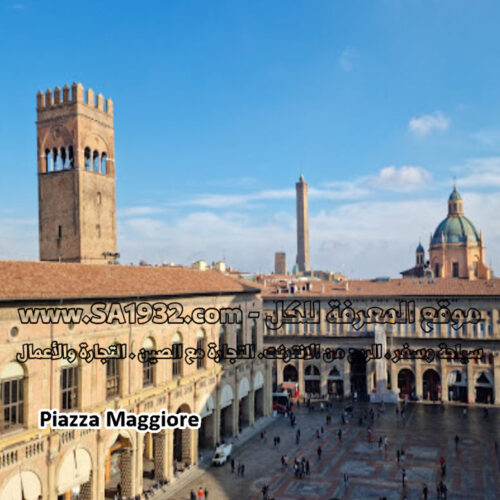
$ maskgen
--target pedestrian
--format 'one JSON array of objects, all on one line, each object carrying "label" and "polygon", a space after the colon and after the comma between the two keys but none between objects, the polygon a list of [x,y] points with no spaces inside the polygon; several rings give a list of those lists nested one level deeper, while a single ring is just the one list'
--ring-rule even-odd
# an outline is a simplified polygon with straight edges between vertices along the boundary
[{"label": "pedestrian", "polygon": [[382,436],[380,436],[378,442],[378,448],[380,449],[382,446]]},{"label": "pedestrian", "polygon": [[262,431],[260,434],[261,442],[264,438],[264,434]]},{"label": "pedestrian", "polygon": [[347,473],[344,473],[344,485],[346,489],[348,488],[349,484],[349,477]]},{"label": "pedestrian", "polygon": [[401,462],[404,463],[405,459],[405,453],[404,449],[401,449]]},{"label": "pedestrian", "polygon": [[242,464],[238,463],[237,470],[237,476],[239,477],[241,473],[241,465]]},{"label": "pedestrian", "polygon": [[446,474],[446,466],[444,463],[441,467],[441,470],[442,478],[444,478]]},{"label": "pedestrian", "polygon": [[310,465],[309,460],[306,460],[305,464],[306,474],[307,475],[311,474],[310,473]]},{"label": "pedestrian", "polygon": [[202,487],[200,486],[198,493],[198,499],[203,499],[203,495],[204,495]]},{"label": "pedestrian", "polygon": [[424,484],[423,491],[423,496],[424,500],[427,500],[428,498],[428,489],[427,485]]},{"label": "pedestrian", "polygon": [[459,437],[458,435],[455,435],[455,447],[456,451],[458,451]]},{"label": "pedestrian", "polygon": [[405,469],[402,469],[402,485],[403,489],[405,487],[406,471]]},{"label": "pedestrian", "polygon": [[318,459],[321,459],[322,450],[320,445],[319,447],[318,445],[317,451]]},{"label": "pedestrian", "polygon": [[275,448],[277,444],[277,440],[275,435],[273,438],[273,444]]},{"label": "pedestrian", "polygon": [[245,465],[243,464],[241,464],[241,476],[244,477]]},{"label": "pedestrian", "polygon": [[322,425],[321,427],[321,435],[325,434],[324,433],[324,429]]},{"label": "pedestrian", "polygon": [[370,430],[368,433],[368,441],[371,445],[372,439],[372,435]]},{"label": "pedestrian", "polygon": [[190,500],[196,500],[196,493],[192,490],[191,489],[190,496]]},{"label": "pedestrian", "polygon": [[396,452],[397,460],[398,465],[400,462],[400,451],[399,448]]},{"label": "pedestrian", "polygon": [[235,467],[235,462],[233,458],[231,460],[231,471],[234,475]]},{"label": "pedestrian", "polygon": [[316,430],[316,435],[317,439],[320,439],[320,431],[318,430]]},{"label": "pedestrian", "polygon": [[342,437],[342,429],[339,429],[338,432],[338,438],[339,442],[341,441]]},{"label": "pedestrian", "polygon": [[209,499],[208,498],[208,491],[206,487],[204,490],[204,494],[205,500]]}]

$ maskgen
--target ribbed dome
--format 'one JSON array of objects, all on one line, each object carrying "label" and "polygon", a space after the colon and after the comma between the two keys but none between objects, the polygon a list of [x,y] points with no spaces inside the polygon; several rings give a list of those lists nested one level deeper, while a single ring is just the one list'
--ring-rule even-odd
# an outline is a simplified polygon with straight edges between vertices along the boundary
[{"label": "ribbed dome", "polygon": [[420,242],[416,250],[417,253],[424,253],[424,248]]},{"label": "ribbed dome", "polygon": [[[470,242],[480,242],[480,235],[472,223],[464,215],[450,215],[439,224],[432,238],[432,244],[440,244],[442,240],[442,236],[443,234],[445,243],[456,243],[465,242],[468,235]],[[450,197],[453,196],[454,192]]]}]

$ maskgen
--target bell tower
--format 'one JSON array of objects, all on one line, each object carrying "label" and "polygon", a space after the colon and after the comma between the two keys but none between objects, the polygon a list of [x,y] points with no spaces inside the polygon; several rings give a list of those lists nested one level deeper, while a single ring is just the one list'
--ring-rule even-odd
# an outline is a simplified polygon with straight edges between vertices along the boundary
[{"label": "bell tower", "polygon": [[114,145],[113,102],[99,93],[96,98],[92,89],[85,90],[80,83],[73,83],[71,90],[66,84],[62,90],[58,87],[37,94],[37,138],[40,260],[45,261],[92,263],[114,263],[118,257],[116,245],[116,211]]}]

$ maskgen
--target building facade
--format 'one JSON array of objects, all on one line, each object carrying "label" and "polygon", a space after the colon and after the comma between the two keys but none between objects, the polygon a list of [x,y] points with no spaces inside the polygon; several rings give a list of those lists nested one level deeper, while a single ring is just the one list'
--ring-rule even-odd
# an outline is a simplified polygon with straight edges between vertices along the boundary
[{"label": "building facade", "polygon": [[[49,348],[54,340],[79,351],[84,341],[90,350],[95,343],[104,348],[117,344],[125,345],[128,353],[147,352],[181,344],[184,354],[189,347],[208,350],[208,344],[236,346],[251,343],[262,349],[263,322],[248,318],[248,312],[263,310],[258,288],[245,285],[216,271],[199,271],[177,267],[113,266],[26,262],[0,262],[0,280],[4,285],[0,293],[0,325],[2,333],[0,355],[1,420],[0,426],[0,499],[68,500],[73,492],[79,492],[81,500],[100,500],[114,493],[119,482],[126,499],[142,493],[148,477],[171,482],[180,470],[198,463],[201,454],[222,440],[238,436],[241,431],[272,411],[270,367],[258,359],[239,360],[234,363],[219,363],[206,357],[188,363],[186,356],[179,360],[161,359],[156,363],[139,362],[137,358],[111,359],[106,362],[78,359],[71,363],[63,360],[33,359],[21,364],[16,358],[23,344],[30,343],[36,348]],[[126,304],[176,303],[182,318],[200,308],[232,311],[238,308],[242,311],[241,321],[164,324],[116,319],[105,324],[21,324],[18,312],[19,307],[81,307],[87,314],[94,302]],[[95,412],[101,414],[107,409],[123,409],[135,413],[159,411],[197,413],[202,417],[201,429],[165,430],[155,433],[144,433],[129,429],[39,429],[38,410],[47,408],[67,412]]]},{"label": "building facade", "polygon": [[[421,401],[426,400],[458,401],[471,403],[500,404],[500,280],[420,279],[407,279],[380,281],[354,280],[336,284],[330,282],[274,281],[267,276],[263,297],[265,315],[272,315],[298,300],[300,304],[317,302],[320,311],[311,322],[291,322],[276,329],[266,327],[264,339],[265,346],[286,346],[319,343],[322,348],[343,349],[347,355],[342,359],[323,359],[283,361],[279,359],[274,363],[273,374],[274,387],[293,382],[297,384],[300,397],[349,397],[356,393],[358,397],[366,397],[377,388],[374,360],[366,360],[362,353],[369,352],[375,342],[374,324],[366,324],[357,330],[349,321],[336,324],[326,319],[334,301],[348,311],[365,311],[373,307],[399,310],[400,301],[414,302],[416,321],[384,325],[387,346],[390,352],[403,348],[406,342],[411,349],[430,348],[440,352],[442,342],[453,348],[458,344],[464,349],[471,350],[482,348],[484,355],[467,363],[453,358],[426,360],[408,358],[386,362],[388,387],[401,396]],[[451,323],[432,324],[430,331],[420,322],[421,312],[428,306],[440,310],[442,300],[446,301],[449,310],[477,308],[482,316],[476,324],[465,324],[456,330]],[[350,348],[352,356],[348,359]]]}]

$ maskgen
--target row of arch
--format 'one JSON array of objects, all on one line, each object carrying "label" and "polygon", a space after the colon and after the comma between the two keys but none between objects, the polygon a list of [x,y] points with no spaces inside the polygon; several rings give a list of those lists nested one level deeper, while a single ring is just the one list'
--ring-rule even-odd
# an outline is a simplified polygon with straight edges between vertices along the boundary
[{"label": "row of arch", "polygon": [[[25,397],[28,393],[27,385],[29,364],[21,364],[16,361],[6,363],[0,373],[0,402],[3,412],[3,417],[0,431],[25,425]],[[60,408],[65,411],[75,410],[80,407],[82,385],[81,360],[76,359],[71,365],[65,359],[61,361],[59,369],[60,373],[59,387],[60,391]],[[158,365],[152,357],[151,352],[158,348],[155,339],[150,336],[145,338],[139,351],[139,356],[144,356],[141,360],[142,370],[142,388],[147,388],[157,384],[157,369]],[[105,379],[106,399],[110,399],[120,395],[122,386],[123,366],[120,359],[116,357],[108,360],[103,368],[105,372]],[[171,379],[183,377],[185,368],[184,345],[184,339],[182,333],[178,331],[173,334],[170,344],[172,351],[181,354],[178,358],[171,360]],[[207,366],[207,334],[203,328],[199,328],[196,333],[195,342],[196,347],[206,354],[196,359],[196,370],[204,370]],[[228,342],[227,328],[222,324],[219,329],[217,340],[219,349]],[[243,327],[239,323],[236,328],[236,346],[243,345]],[[254,319],[251,326],[252,342],[257,342],[257,324]]]},{"label": "row of arch", "polygon": [[[474,386],[475,394],[469,396],[468,389],[467,374],[466,370],[455,369],[449,373],[447,382],[448,390],[447,398],[451,401],[469,402],[471,397],[475,403],[494,403],[494,379],[491,373],[485,370],[475,372]],[[427,368],[422,375],[422,398],[426,400],[442,400],[442,395],[441,375],[432,368]],[[416,398],[416,378],[414,372],[408,368],[401,368],[397,373],[397,386],[401,398]],[[306,394],[319,394],[321,390],[321,371],[315,364],[309,364],[304,367],[303,375]],[[327,373],[327,394],[343,395],[343,373],[334,365]],[[366,384],[366,371],[355,371],[351,369],[351,392],[358,391],[363,392],[362,383]],[[299,372],[294,364],[288,364],[283,367],[283,382],[299,383]],[[387,370],[387,386],[391,390],[391,374]]]},{"label": "row of arch", "polygon": [[[166,444],[167,433],[163,431],[156,433],[133,433],[126,430],[116,431],[106,438],[104,448],[106,457],[103,471],[105,492],[98,492],[98,497],[103,498],[103,494],[112,496],[117,490],[117,476],[123,494],[128,498],[137,492],[138,486],[133,483],[132,476],[137,472],[132,455],[138,448],[136,439],[143,439],[143,456],[138,458],[143,460],[143,488],[152,480],[166,479],[167,469],[165,459],[171,462],[175,474],[179,469],[196,462],[197,453],[194,446],[197,441],[199,449],[206,443],[206,435],[210,429],[214,430],[214,414],[216,406],[214,396],[208,393],[199,401],[196,411],[202,419],[201,429],[174,429],[171,436],[172,442],[171,454],[168,458],[164,453],[169,448]],[[56,468],[56,494],[60,496],[73,494],[84,500],[94,498],[92,494],[97,472],[95,460],[91,451],[83,443],[61,455]],[[236,410],[235,405],[239,405],[239,423],[249,424],[250,418],[248,413],[250,409],[249,398],[252,394],[249,378],[245,375],[239,382],[236,390],[229,384],[225,384],[219,394],[220,424],[219,440],[234,432],[232,413]],[[37,500],[43,491],[41,477],[35,469],[30,469],[29,465],[21,472],[17,471],[0,487],[0,498],[22,498],[26,500]],[[253,377],[254,412],[256,417],[264,416],[264,377],[261,371],[257,371]],[[178,408],[176,413],[191,413],[193,408],[187,403],[182,403]],[[213,448],[216,437],[212,436],[209,446]],[[136,476],[135,481],[141,479]]]},{"label": "row of arch", "polygon": [[[55,147],[51,149],[47,148],[45,151],[45,171],[50,172],[66,170],[74,168],[74,150],[72,145],[57,148]],[[85,170],[100,173],[105,175],[107,171],[107,156],[106,152],[100,152],[96,150],[92,151],[90,147],[86,147],[84,151],[84,166]]]}]

